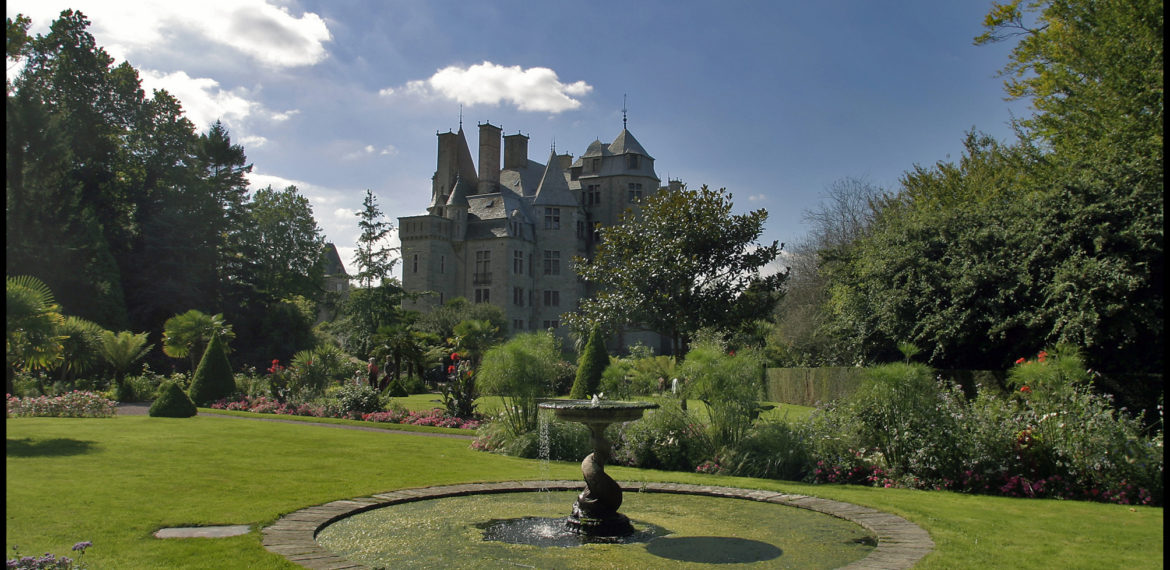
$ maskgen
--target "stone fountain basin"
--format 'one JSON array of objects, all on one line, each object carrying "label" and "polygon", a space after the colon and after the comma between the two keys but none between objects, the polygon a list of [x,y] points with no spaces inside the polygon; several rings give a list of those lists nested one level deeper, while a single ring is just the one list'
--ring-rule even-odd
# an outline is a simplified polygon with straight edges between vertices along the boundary
[{"label": "stone fountain basin", "polygon": [[633,421],[641,418],[644,410],[658,408],[659,404],[648,402],[640,402],[609,400],[605,400],[595,403],[590,400],[553,400],[540,403],[539,407],[553,410],[557,418],[562,420],[583,423],[611,423]]}]

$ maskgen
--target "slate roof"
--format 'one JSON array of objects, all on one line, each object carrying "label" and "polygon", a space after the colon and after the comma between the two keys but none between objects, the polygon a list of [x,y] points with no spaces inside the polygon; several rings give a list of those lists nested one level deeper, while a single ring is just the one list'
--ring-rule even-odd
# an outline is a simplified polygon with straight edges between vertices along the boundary
[{"label": "slate roof", "polygon": [[608,151],[614,155],[627,154],[637,154],[651,158],[645,150],[631,133],[628,130],[624,129],[609,147]]},{"label": "slate roof", "polygon": [[571,191],[564,171],[560,166],[560,161],[554,152],[550,157],[533,202],[534,205],[578,205],[578,201]]}]

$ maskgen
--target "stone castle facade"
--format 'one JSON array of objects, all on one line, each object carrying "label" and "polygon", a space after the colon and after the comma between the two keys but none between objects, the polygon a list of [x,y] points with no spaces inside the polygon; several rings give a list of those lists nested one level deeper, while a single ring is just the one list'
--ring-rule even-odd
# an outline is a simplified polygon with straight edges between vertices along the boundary
[{"label": "stone castle facade", "polygon": [[[567,332],[561,315],[576,309],[578,301],[590,292],[573,270],[573,257],[590,257],[599,238],[597,228],[618,223],[622,213],[660,189],[653,159],[625,127],[610,145],[596,139],[579,158],[551,152],[546,165],[529,159],[527,135],[503,135],[499,127],[483,123],[479,127],[478,164],[476,168],[463,130],[438,134],[438,158],[427,214],[399,218],[404,290],[431,293],[404,302],[404,308],[424,311],[457,297],[494,304],[504,310],[511,333],[553,328],[562,338]],[[641,341],[661,351],[658,335],[626,334],[622,342]]]}]

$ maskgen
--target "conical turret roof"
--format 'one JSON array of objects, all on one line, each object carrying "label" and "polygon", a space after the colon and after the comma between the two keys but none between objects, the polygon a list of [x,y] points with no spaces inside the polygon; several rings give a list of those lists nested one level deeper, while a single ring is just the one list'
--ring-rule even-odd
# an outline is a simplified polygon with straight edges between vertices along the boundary
[{"label": "conical turret roof", "polygon": [[469,208],[468,195],[472,193],[474,189],[471,183],[461,176],[457,177],[454,187],[446,204],[449,207],[456,207]]},{"label": "conical turret roof", "polygon": [[533,205],[578,205],[577,199],[570,190],[564,171],[560,165],[560,161],[554,151],[550,156],[544,174],[538,187],[533,201]]},{"label": "conical turret roof", "polygon": [[637,154],[648,157],[650,156],[632,134],[626,129],[623,130],[609,147],[608,151],[614,155],[629,154]]}]

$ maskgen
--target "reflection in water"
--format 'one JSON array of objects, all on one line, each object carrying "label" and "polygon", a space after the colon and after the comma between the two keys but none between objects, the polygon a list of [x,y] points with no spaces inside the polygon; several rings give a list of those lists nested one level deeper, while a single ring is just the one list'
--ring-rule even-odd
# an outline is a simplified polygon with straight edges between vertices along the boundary
[{"label": "reflection in water", "polygon": [[665,537],[656,539],[647,544],[646,550],[650,553],[663,558],[687,562],[714,564],[745,563],[760,562],[777,558],[784,554],[782,550],[774,545],[759,541],[730,537],[701,536],[703,537]]}]

